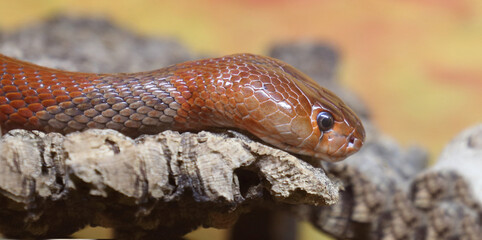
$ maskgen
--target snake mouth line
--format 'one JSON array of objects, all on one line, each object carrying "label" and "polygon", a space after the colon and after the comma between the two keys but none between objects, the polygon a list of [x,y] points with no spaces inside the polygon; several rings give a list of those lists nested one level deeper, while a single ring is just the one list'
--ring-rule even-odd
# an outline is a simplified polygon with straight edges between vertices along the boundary
[{"label": "snake mouth line", "polygon": [[348,140],[346,144],[346,146],[347,148],[352,147],[354,147],[356,138],[353,136],[354,132],[354,130],[347,138]]},{"label": "snake mouth line", "polygon": [[333,152],[333,155],[337,155],[342,151],[344,151],[345,154],[352,151],[357,149],[356,145],[357,145],[356,143],[358,139],[353,136],[355,131],[354,129],[346,138],[348,140],[340,146],[337,150]]}]

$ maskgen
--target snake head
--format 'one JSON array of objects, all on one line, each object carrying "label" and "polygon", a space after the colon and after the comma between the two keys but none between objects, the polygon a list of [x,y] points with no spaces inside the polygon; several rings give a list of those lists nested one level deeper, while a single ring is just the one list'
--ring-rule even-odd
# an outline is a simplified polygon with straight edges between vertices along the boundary
[{"label": "snake head", "polygon": [[339,161],[356,152],[362,147],[365,136],[365,132],[360,120],[352,110],[338,97],[330,91],[320,86],[309,77],[293,67],[277,59],[262,57],[251,54],[251,61],[254,71],[250,76],[253,95],[259,102],[263,118],[258,117],[255,111],[250,113],[253,117],[257,117],[256,121],[244,123],[250,131],[266,142],[290,152],[310,156],[330,162]]},{"label": "snake head", "polygon": [[[316,157],[334,162],[339,161],[351,155],[356,152],[362,147],[365,136],[365,132],[362,124],[353,111],[346,105],[334,94],[327,90],[324,90],[324,99],[316,101],[313,105],[310,119],[312,122],[312,132],[318,141],[314,140],[312,144],[316,144],[312,154]],[[326,104],[326,101],[336,102],[337,104],[334,105]],[[316,125],[313,124],[313,119],[316,119]]]}]

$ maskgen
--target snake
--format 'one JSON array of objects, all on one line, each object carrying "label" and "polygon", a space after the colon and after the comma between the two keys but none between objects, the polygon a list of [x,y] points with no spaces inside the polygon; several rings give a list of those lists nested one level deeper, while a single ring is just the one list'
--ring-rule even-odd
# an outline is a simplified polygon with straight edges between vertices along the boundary
[{"label": "snake", "polygon": [[274,58],[245,53],[184,62],[155,70],[132,73],[92,73],[74,72],[44,67],[9,57],[0,54],[0,128],[4,132],[14,129],[35,130],[65,134],[91,129],[112,129],[131,137],[136,137],[145,134],[155,134],[165,130],[188,131],[208,130],[212,128],[226,128],[246,131],[270,145],[291,153],[303,155],[330,162],[340,161],[359,150],[363,145],[365,133],[362,123],[355,113],[335,94],[319,85],[308,76],[285,62]]}]

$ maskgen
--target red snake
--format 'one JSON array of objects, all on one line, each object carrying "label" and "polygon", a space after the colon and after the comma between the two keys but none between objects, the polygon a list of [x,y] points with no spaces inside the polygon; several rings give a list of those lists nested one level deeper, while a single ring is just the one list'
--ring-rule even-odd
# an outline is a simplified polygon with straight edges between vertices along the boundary
[{"label": "red snake", "polygon": [[14,129],[33,129],[49,132],[67,133],[92,128],[107,128],[117,130],[129,136],[158,133],[168,129],[183,131],[208,129],[213,127],[222,128],[234,128],[247,131],[271,145],[287,151],[333,162],[341,160],[359,150],[363,143],[365,133],[361,122],[350,108],[331,92],[321,87],[308,77],[291,66],[277,59],[249,54],[237,54],[224,57],[185,62],[157,70],[135,73],[100,74],[71,72],[47,68],[0,55],[0,126],[3,131]]}]

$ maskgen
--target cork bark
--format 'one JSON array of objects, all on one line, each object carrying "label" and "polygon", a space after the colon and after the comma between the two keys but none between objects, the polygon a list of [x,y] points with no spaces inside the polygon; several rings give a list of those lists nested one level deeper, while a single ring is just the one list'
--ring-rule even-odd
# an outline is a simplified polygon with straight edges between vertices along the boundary
[{"label": "cork bark", "polygon": [[426,166],[426,155],[420,148],[412,148],[402,151],[389,139],[381,135],[370,138],[362,151],[342,164],[330,165],[325,168],[329,174],[340,178],[345,191],[340,192],[340,201],[333,206],[319,207],[309,207],[303,210],[303,216],[317,228],[339,239],[479,239],[482,234],[482,173],[482,125],[478,125],[463,132],[448,144],[434,166]]},{"label": "cork bark", "polygon": [[172,236],[181,235],[199,226],[223,228],[232,224],[240,214],[263,200],[295,204],[323,205],[336,203],[338,196],[338,186],[329,180],[323,171],[287,153],[248,139],[232,132],[216,133],[204,132],[196,133],[182,133],[168,131],[155,135],[148,135],[135,139],[131,139],[113,130],[91,130],[65,136],[55,133],[47,134],[35,131],[13,130],[0,139],[0,182],[2,209],[0,228],[3,233],[10,237],[65,236],[88,224],[114,228],[123,236],[144,234],[149,235]]}]

